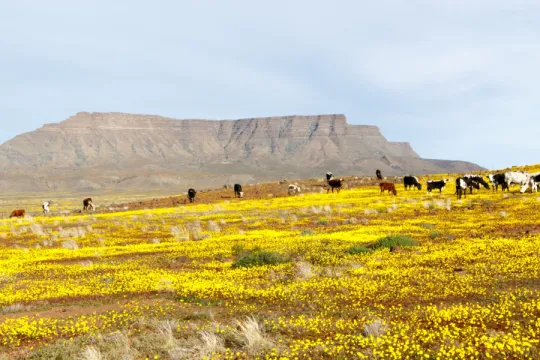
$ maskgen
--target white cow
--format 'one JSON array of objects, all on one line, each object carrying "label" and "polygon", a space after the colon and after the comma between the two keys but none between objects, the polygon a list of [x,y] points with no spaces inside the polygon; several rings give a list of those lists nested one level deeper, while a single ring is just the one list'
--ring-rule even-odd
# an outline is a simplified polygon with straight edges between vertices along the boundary
[{"label": "white cow", "polygon": [[48,214],[50,211],[50,201],[45,201],[42,205],[43,212],[44,214]]},{"label": "white cow", "polygon": [[296,193],[300,193],[301,189],[300,188],[297,184],[290,184],[288,187],[288,194],[291,195],[295,194]]},{"label": "white cow", "polygon": [[519,171],[515,172],[507,172],[504,174],[506,183],[509,187],[512,184],[516,184],[520,185],[520,192],[523,193],[526,191],[529,186],[531,186],[532,191],[536,191],[536,185],[533,177],[531,177],[531,174],[524,172]]}]

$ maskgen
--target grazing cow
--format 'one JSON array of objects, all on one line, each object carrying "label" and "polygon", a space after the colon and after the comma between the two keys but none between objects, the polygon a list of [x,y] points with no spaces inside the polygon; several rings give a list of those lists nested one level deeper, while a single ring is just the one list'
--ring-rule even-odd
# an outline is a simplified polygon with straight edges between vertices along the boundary
[{"label": "grazing cow", "polygon": [[91,198],[87,198],[83,200],[83,211],[88,212],[86,211],[90,210],[93,212],[95,209],[95,207]]},{"label": "grazing cow", "polygon": [[291,195],[295,194],[296,193],[300,193],[301,189],[300,188],[297,184],[290,184],[288,187],[288,194]]},{"label": "grazing cow", "polygon": [[503,175],[505,175],[505,181],[508,187],[513,184],[517,184],[521,186],[520,191],[522,193],[524,193],[530,185],[532,189],[532,191],[536,191],[536,185],[534,180],[531,176],[531,174],[524,172],[518,171],[516,172],[507,172]]},{"label": "grazing cow", "polygon": [[24,217],[25,215],[25,210],[23,209],[18,209],[20,210],[15,210],[11,212],[10,218],[17,217]]},{"label": "grazing cow", "polygon": [[472,193],[472,188],[480,189],[480,184],[476,180],[472,178],[462,177],[458,177],[456,180],[456,194],[458,199],[462,199],[461,198],[464,194],[466,199],[467,188],[471,188],[471,195]]},{"label": "grazing cow", "polygon": [[488,177],[490,181],[492,184],[492,188],[493,192],[498,191],[498,186],[501,185],[502,187],[502,191],[506,190],[509,191],[509,187],[505,180],[505,175],[504,173],[494,174],[489,174]]},{"label": "grazing cow", "polygon": [[436,181],[429,180],[427,183],[427,191],[430,192],[435,189],[439,189],[440,190],[440,194],[444,189],[446,184],[449,180],[448,179],[445,179]]},{"label": "grazing cow", "polygon": [[382,192],[383,194],[386,189],[389,193],[391,192],[395,195],[397,195],[397,192],[394,184],[392,183],[381,183],[379,185],[381,190],[381,194]]},{"label": "grazing cow", "polygon": [[193,203],[195,199],[196,191],[192,188],[191,187],[188,191],[188,198],[191,204],[192,203]]},{"label": "grazing cow", "polygon": [[342,186],[343,179],[342,178],[338,179],[335,179],[331,178],[328,182],[329,187],[327,190],[327,194],[330,190],[331,189],[333,193],[335,188],[337,189],[337,193],[339,193]]},{"label": "grazing cow", "polygon": [[406,176],[403,178],[404,182],[404,186],[406,190],[408,190],[412,187],[416,187],[419,190],[423,189],[422,188],[422,186],[419,181],[417,177],[413,176]]},{"label": "grazing cow", "polygon": [[383,179],[381,171],[378,169],[376,171],[376,176],[378,180],[382,180]]},{"label": "grazing cow", "polygon": [[42,205],[43,212],[44,214],[48,214],[50,211],[50,201],[45,201]]},{"label": "grazing cow", "polygon": [[[470,179],[474,182],[480,185],[484,186],[485,189],[489,189],[489,186],[482,176],[478,175],[467,174],[462,177],[465,179]],[[474,187],[478,189],[479,189],[479,185],[478,187],[470,185],[469,187],[470,191],[470,194],[472,194],[472,188]],[[470,183],[468,182],[468,184],[472,184]]]},{"label": "grazing cow", "polygon": [[235,183],[234,188],[235,197],[242,198],[243,196],[242,186],[240,184],[236,184]]},{"label": "grazing cow", "polygon": [[331,180],[333,178],[333,174],[331,172],[327,172],[326,175],[327,181]]}]

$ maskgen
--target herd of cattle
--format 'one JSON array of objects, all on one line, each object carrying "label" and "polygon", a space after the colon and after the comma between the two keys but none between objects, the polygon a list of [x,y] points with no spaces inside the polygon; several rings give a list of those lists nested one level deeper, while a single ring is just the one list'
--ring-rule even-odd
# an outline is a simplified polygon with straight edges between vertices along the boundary
[{"label": "herd of cattle", "polygon": [[[509,191],[509,187],[514,184],[519,185],[522,194],[530,187],[532,192],[536,192],[540,179],[540,173],[530,173],[519,171],[504,172],[506,173],[490,174],[487,177],[491,183],[491,187],[494,192],[498,190],[500,184],[503,192],[505,190]],[[478,189],[482,186],[486,189],[490,189],[489,185],[481,175],[476,175],[469,174],[456,178],[456,190],[455,194],[460,200],[462,196],[466,197],[467,189],[473,194],[473,189]],[[344,182],[343,178],[335,178],[331,172],[326,172],[326,178],[328,187],[327,192],[336,190],[338,194]],[[427,192],[431,192],[438,189],[441,194],[450,179],[444,179],[442,180],[427,180]],[[404,176],[403,181],[405,190],[410,190],[412,187],[422,191],[422,185],[416,176]],[[394,183],[382,182],[379,185],[381,192],[387,191],[392,194],[397,195],[396,187]],[[95,207],[91,198],[87,198],[83,200],[83,212],[94,211]],[[300,193],[301,189],[297,184],[290,184],[288,187],[288,194],[292,195]],[[242,198],[244,193],[240,184],[234,184],[234,191],[235,197]],[[195,201],[196,189],[190,188],[187,193],[188,200],[192,203]],[[19,209],[12,212],[10,218],[15,217],[25,217],[25,209]],[[42,204],[42,209],[44,214],[50,213],[50,201],[47,201]],[[380,180],[384,180],[380,170],[376,170],[376,177]]]}]

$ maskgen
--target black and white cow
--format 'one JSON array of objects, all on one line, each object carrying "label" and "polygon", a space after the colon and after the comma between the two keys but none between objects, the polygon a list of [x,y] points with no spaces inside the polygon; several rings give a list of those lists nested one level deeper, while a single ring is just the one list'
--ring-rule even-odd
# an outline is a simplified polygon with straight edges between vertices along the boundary
[{"label": "black and white cow", "polygon": [[382,180],[383,179],[381,171],[378,169],[376,171],[376,176],[378,180]]},{"label": "black and white cow", "polygon": [[531,186],[532,191],[536,191],[536,184],[534,178],[532,178],[531,174],[525,172],[517,171],[515,172],[507,172],[503,175],[505,175],[505,181],[508,187],[513,184],[517,184],[520,185],[520,192],[523,193],[526,191],[529,186]]},{"label": "black and white cow", "polygon": [[472,185],[474,181],[474,183],[484,186],[485,189],[489,189],[489,184],[485,181],[483,177],[479,175],[478,175],[467,174],[462,177],[466,180],[469,179],[473,181],[471,182],[466,181],[468,185],[469,183],[470,194],[472,194],[472,191],[473,187],[477,189],[479,189],[479,185],[478,187]]},{"label": "black and white cow", "polygon": [[502,189],[503,192],[506,188],[506,190],[509,191],[509,189],[508,185],[505,180],[505,175],[504,173],[501,173],[497,174],[491,174],[487,175],[492,185],[492,188],[493,192],[498,191],[498,186],[501,185]]},{"label": "black and white cow", "polygon": [[43,214],[45,215],[49,213],[50,211],[50,201],[45,201],[42,205]]},{"label": "black and white cow", "polygon": [[450,180],[446,179],[441,180],[435,181],[429,180],[427,183],[427,191],[430,192],[435,189],[439,189],[441,194],[444,189],[446,185],[446,183]]},{"label": "black and white cow", "polygon": [[296,184],[290,184],[288,187],[288,194],[290,195],[299,194],[301,191],[300,187]]},{"label": "black and white cow", "polygon": [[404,186],[406,190],[408,190],[412,187],[416,187],[419,190],[423,189],[422,188],[422,186],[417,177],[413,176],[405,176],[404,179]]},{"label": "black and white cow", "polygon": [[460,177],[459,176],[456,180],[456,194],[458,199],[462,199],[461,198],[464,194],[466,199],[467,188],[471,188],[471,195],[472,193],[472,188],[480,189],[480,183],[472,178]]},{"label": "black and white cow", "polygon": [[239,184],[234,184],[234,189],[235,197],[242,198],[243,196],[242,186]]},{"label": "black and white cow", "polygon": [[196,193],[196,191],[192,188],[191,187],[188,191],[188,198],[191,203],[193,203],[195,199]]},{"label": "black and white cow", "polygon": [[540,183],[540,173],[534,173],[536,174],[531,174],[531,178],[533,182],[534,180],[535,192],[538,188],[538,184]]},{"label": "black and white cow", "polygon": [[327,181],[331,180],[333,178],[333,174],[331,172],[327,172],[326,175]]}]

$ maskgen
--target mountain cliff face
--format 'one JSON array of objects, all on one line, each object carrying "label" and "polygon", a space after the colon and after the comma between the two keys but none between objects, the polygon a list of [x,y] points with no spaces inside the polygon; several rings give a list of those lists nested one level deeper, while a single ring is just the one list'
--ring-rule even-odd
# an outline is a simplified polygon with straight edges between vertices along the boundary
[{"label": "mountain cliff face", "polygon": [[383,174],[434,173],[477,170],[482,168],[470,163],[420,159],[408,143],[387,142],[376,126],[349,125],[344,115],[294,116],[215,121],[207,120],[179,120],[155,116],[118,113],[93,113],[81,112],[58,124],[48,124],[35,131],[18,136],[0,146],[0,170],[6,175],[0,182],[0,189],[8,187],[20,190],[40,190],[47,189],[78,190],[112,188],[175,188],[216,186],[235,181],[246,183],[280,178],[321,177],[327,171],[345,175],[362,174],[372,175],[377,167],[382,170]]}]

